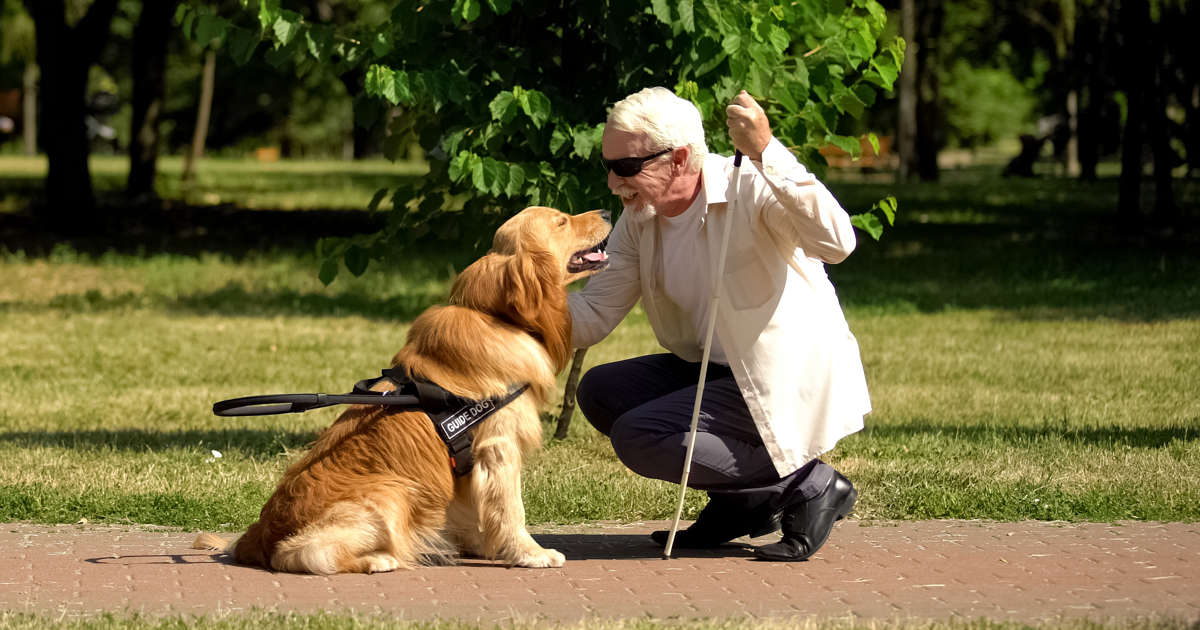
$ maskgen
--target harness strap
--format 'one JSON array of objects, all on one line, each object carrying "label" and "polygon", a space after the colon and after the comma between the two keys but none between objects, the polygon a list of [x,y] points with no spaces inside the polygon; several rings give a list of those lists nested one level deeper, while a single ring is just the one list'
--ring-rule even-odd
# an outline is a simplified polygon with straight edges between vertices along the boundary
[{"label": "harness strap", "polygon": [[[341,395],[321,394],[288,394],[246,397],[222,401],[214,404],[214,413],[221,416],[274,414],[300,412],[338,404],[363,404],[401,407],[425,412],[431,419],[440,438],[446,444],[453,473],[457,476],[465,476],[471,469],[474,462],[471,450],[473,433],[472,428],[517,398],[529,388],[528,384],[512,386],[505,395],[482,400],[475,400],[459,397],[431,382],[410,377],[401,365],[381,371],[380,377],[358,381],[350,393]],[[372,387],[384,380],[390,381],[395,386],[395,391],[373,392]]]}]

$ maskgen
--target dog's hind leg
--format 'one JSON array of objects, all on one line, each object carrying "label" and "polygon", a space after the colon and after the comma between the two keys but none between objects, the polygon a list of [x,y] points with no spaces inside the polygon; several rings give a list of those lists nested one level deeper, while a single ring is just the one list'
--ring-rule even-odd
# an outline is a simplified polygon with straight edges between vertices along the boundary
[{"label": "dog's hind leg", "polygon": [[558,550],[543,548],[530,536],[526,528],[524,511],[521,495],[520,473],[521,457],[515,445],[508,439],[485,439],[475,445],[476,464],[470,476],[471,489],[479,520],[479,528],[484,555],[501,559],[510,565],[535,568],[560,567],[566,560]]}]

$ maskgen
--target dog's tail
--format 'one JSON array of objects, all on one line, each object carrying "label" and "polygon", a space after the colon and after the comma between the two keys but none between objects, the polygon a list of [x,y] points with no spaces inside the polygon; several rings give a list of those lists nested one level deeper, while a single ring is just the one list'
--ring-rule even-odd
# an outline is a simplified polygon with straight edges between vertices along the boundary
[{"label": "dog's tail", "polygon": [[230,541],[211,533],[201,533],[195,540],[192,545],[192,549],[219,551],[225,553],[229,553]]},{"label": "dog's tail", "polygon": [[266,555],[261,547],[262,528],[259,523],[255,523],[242,535],[232,540],[229,540],[211,533],[201,533],[193,543],[191,548],[218,551],[231,556],[236,563],[245,565],[269,567]]}]

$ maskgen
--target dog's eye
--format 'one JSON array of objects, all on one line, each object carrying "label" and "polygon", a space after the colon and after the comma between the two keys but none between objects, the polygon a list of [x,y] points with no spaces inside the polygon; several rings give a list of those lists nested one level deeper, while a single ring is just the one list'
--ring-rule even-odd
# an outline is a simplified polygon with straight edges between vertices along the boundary
[{"label": "dog's eye", "polygon": [[565,216],[564,216],[559,219],[558,224],[559,228],[567,225],[568,221],[567,217]]}]

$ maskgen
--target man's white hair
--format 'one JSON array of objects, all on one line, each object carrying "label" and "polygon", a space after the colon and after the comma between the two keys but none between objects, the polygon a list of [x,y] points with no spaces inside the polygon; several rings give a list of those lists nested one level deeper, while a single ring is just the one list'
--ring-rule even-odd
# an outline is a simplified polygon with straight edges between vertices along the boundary
[{"label": "man's white hair", "polygon": [[677,96],[671,91],[662,87],[650,87],[635,93],[616,103],[609,114],[606,126],[630,133],[646,134],[652,144],[651,151],[688,146],[691,150],[685,168],[690,171],[700,171],[708,151],[700,112],[693,103]]}]

